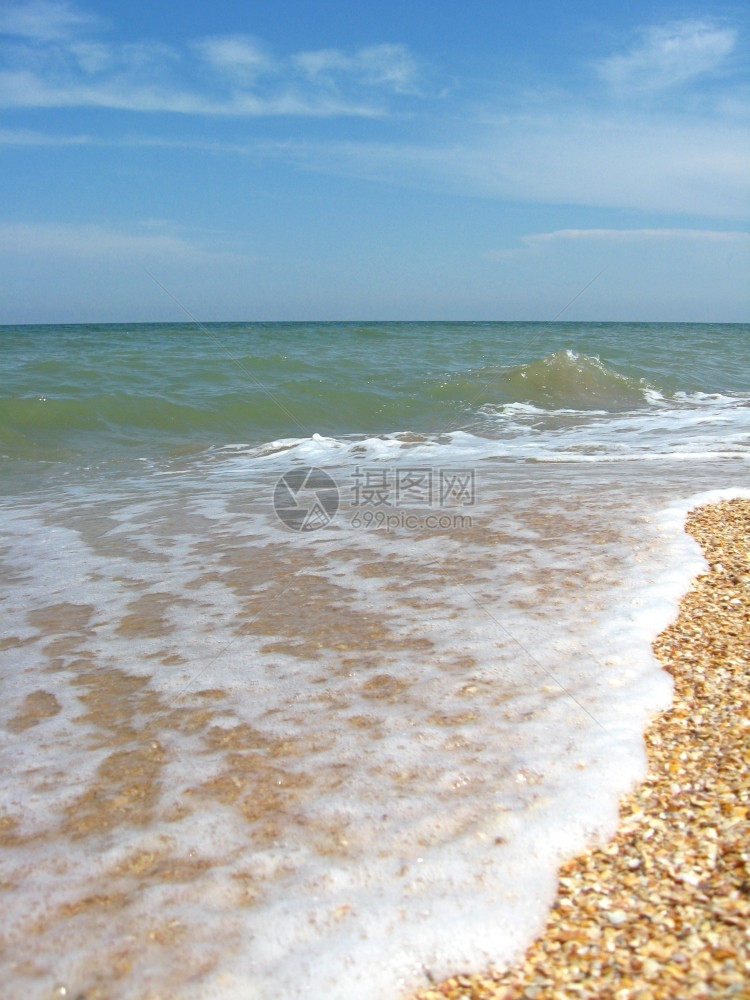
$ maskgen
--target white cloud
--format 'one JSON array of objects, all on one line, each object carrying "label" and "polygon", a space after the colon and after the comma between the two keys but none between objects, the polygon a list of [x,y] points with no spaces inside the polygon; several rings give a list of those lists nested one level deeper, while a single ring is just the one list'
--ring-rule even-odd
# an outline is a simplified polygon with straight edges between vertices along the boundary
[{"label": "white cloud", "polygon": [[221,113],[223,106],[194,94],[160,86],[119,78],[108,81],[49,81],[29,71],[0,72],[0,102],[7,107],[104,107],[112,109],[147,112],[168,111],[179,113],[200,114]]},{"label": "white cloud", "polygon": [[7,107],[38,107],[53,108],[94,107],[150,113],[161,112],[205,116],[338,116],[377,117],[386,113],[376,104],[323,93],[298,93],[290,89],[267,96],[258,96],[251,92],[241,90],[224,97],[214,98],[193,91],[159,83],[139,82],[135,73],[131,78],[118,74],[110,80],[100,81],[57,80],[49,81],[29,71],[0,72],[0,105]]},{"label": "white cloud", "polygon": [[360,50],[357,56],[358,70],[363,79],[370,83],[377,85],[384,84],[398,92],[409,92],[416,86],[417,66],[407,49],[402,45],[389,44],[374,46]]},{"label": "white cloud", "polygon": [[602,250],[613,251],[619,247],[625,249],[630,253],[637,252],[636,248],[661,247],[671,253],[681,245],[702,248],[706,251],[723,247],[742,252],[750,252],[750,232],[738,230],[716,230],[685,228],[618,229],[610,228],[576,228],[529,234],[519,237],[520,247],[488,251],[485,255],[487,260],[506,261],[523,256],[530,251],[540,251],[563,246],[570,248],[598,247],[598,253]]},{"label": "white cloud", "polygon": [[750,233],[732,230],[727,231],[665,228],[661,229],[597,229],[567,229],[528,235],[521,238],[522,243],[529,246],[565,241],[597,241],[620,242],[658,241],[696,241],[712,243],[750,244]]},{"label": "white cloud", "polygon": [[344,74],[370,85],[385,87],[399,93],[413,93],[416,84],[417,68],[415,60],[403,45],[393,44],[383,44],[364,48],[351,55],[332,49],[319,50],[300,53],[292,58],[295,64],[309,79],[333,81],[336,76]]},{"label": "white cloud", "polygon": [[83,13],[64,0],[31,0],[24,3],[6,3],[0,11],[0,34],[13,35],[40,41],[48,41],[67,38],[82,28],[92,27],[98,23],[98,19],[90,15]]},{"label": "white cloud", "polygon": [[314,51],[302,52],[292,57],[293,64],[307,76],[314,79],[329,76],[347,67],[347,60],[340,51],[333,49],[323,49]]},{"label": "white cloud", "polygon": [[[450,138],[445,140],[445,116],[437,121],[414,117],[409,141],[300,141],[296,139],[250,143],[187,136],[165,139],[163,135],[98,138],[92,134],[42,138],[37,132],[0,131],[0,145],[84,144],[183,147],[285,161],[294,167],[466,196],[555,204],[629,209],[745,219],[750,212],[750,134],[739,124],[743,93],[724,86],[709,114],[646,113],[618,101],[602,108],[601,94],[574,99],[559,91],[506,108],[501,116],[485,102],[481,110],[451,105]],[[255,37],[239,34],[200,38],[184,51],[150,43],[114,46],[92,39],[68,38],[49,46],[43,37],[19,51],[19,61],[0,73],[0,105],[14,107],[81,108],[90,107],[199,116],[317,116],[386,117],[391,107],[405,107],[405,95],[417,93],[418,68],[409,50],[399,44],[376,45],[349,52],[330,48],[277,57],[268,53]],[[637,48],[599,63],[600,73],[618,87],[662,86],[720,66],[735,44],[735,32],[707,21],[689,20],[647,30]],[[75,15],[74,7],[57,3],[58,24]],[[11,9],[38,12],[39,3]],[[31,49],[36,55],[34,62],[20,57]]]},{"label": "white cloud", "polygon": [[[90,134],[50,135],[28,130],[0,130],[0,145],[94,145],[194,149],[226,155],[284,162],[294,168],[463,196],[543,203],[629,209],[696,216],[747,219],[750,214],[750,135],[723,122],[653,118],[605,117],[580,111],[566,121],[554,117],[509,119],[494,129],[472,134],[470,130],[451,144],[379,142],[278,140],[253,142],[144,134],[122,138],[103,138]],[[109,96],[132,108],[138,96],[144,109],[164,104],[164,95],[145,91]],[[276,113],[294,113],[299,97],[276,98]],[[182,107],[171,94],[173,110],[190,110],[191,95],[185,95]],[[234,113],[242,112],[237,102],[253,100],[242,95],[235,98]],[[262,113],[263,108],[247,108],[247,113]],[[223,113],[217,104],[211,112]]]},{"label": "white cloud", "polygon": [[238,82],[248,84],[255,80],[258,76],[276,70],[276,63],[255,38],[245,35],[207,37],[194,41],[193,47],[210,66]]},{"label": "white cloud", "polygon": [[102,43],[83,41],[78,41],[70,44],[69,51],[72,57],[85,72],[93,74],[102,72],[113,65],[113,54],[110,47]]},{"label": "white cloud", "polygon": [[269,54],[258,40],[248,35],[209,36],[195,40],[185,51],[153,42],[112,45],[91,37],[78,37],[81,29],[96,23],[66,2],[48,0],[33,0],[25,4],[15,4],[0,14],[0,32],[14,37],[3,45],[5,68],[0,74],[0,107],[94,107],[145,112],[167,112],[196,115],[243,116],[275,115],[372,117],[385,115],[384,97],[414,92],[416,64],[403,45],[377,45],[349,54],[333,50],[276,58]]},{"label": "white cloud", "polygon": [[87,135],[63,135],[57,136],[28,129],[0,129],[0,146],[28,147],[33,146],[72,146],[94,144],[98,141]]},{"label": "white cloud", "polygon": [[568,116],[508,117],[494,128],[472,133],[468,128],[450,144],[406,144],[367,142],[303,143],[291,141],[246,149],[290,161],[304,168],[460,195],[542,203],[635,209],[665,213],[746,218],[750,213],[750,136],[729,124],[712,121],[606,115],[568,108]]},{"label": "white cloud", "polygon": [[642,42],[627,53],[610,56],[595,64],[600,76],[617,91],[623,93],[641,93],[668,88],[717,69],[736,46],[737,33],[732,29],[719,27],[708,21],[691,19],[648,28],[642,34]]},{"label": "white cloud", "polygon": [[156,259],[177,262],[203,262],[211,260],[250,261],[251,257],[222,250],[208,249],[196,241],[166,231],[158,232],[159,223],[147,222],[131,231],[89,224],[0,223],[0,255],[16,258],[22,255],[29,255],[36,258],[70,259],[100,261],[107,259],[145,263]]}]

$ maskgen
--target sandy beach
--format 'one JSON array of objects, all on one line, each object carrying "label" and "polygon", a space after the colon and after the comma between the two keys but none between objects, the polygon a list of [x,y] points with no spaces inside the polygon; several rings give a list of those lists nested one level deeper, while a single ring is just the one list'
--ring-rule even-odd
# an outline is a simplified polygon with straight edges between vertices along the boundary
[{"label": "sandy beach", "polygon": [[673,707],[653,721],[646,734],[650,770],[645,781],[622,801],[619,833],[612,841],[563,865],[558,896],[544,932],[513,969],[456,977],[418,992],[412,1000],[560,1000],[572,998],[627,1000],[750,997],[750,613],[750,500],[735,499],[696,509],[687,517],[686,528],[702,546],[710,570],[696,578],[681,602],[679,617],[654,641],[654,652],[675,679]]}]

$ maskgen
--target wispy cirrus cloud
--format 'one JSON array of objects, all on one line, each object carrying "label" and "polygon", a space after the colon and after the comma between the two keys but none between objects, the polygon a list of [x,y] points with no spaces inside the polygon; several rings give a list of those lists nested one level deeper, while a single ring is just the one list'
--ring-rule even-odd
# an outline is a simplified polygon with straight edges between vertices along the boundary
[{"label": "wispy cirrus cloud", "polygon": [[278,70],[277,62],[261,43],[251,35],[234,35],[225,36],[212,36],[199,39],[193,42],[192,48],[204,62],[218,72],[239,84],[252,84],[258,77],[271,73],[276,74]]},{"label": "wispy cirrus cloud", "polygon": [[[735,78],[723,80],[700,110],[618,100],[619,95],[687,86],[700,75],[739,66],[732,57],[738,47],[738,32],[708,19],[692,19],[644,28],[631,48],[586,66],[589,90],[547,90],[542,97],[508,87],[501,105],[486,91],[463,100],[455,94],[441,104],[441,117],[421,98],[424,71],[407,47],[382,43],[350,51],[328,48],[279,54],[250,34],[210,35],[179,49],[157,43],[113,45],[68,2],[31,3],[10,5],[2,22],[11,39],[5,42],[6,69],[0,75],[0,105],[34,108],[93,108],[214,118],[277,116],[386,118],[396,110],[413,112],[409,136],[382,128],[345,141],[322,133],[304,141],[292,130],[285,137],[241,142],[231,130],[201,134],[198,121],[191,122],[191,132],[148,134],[148,126],[119,135],[109,116],[107,134],[96,134],[100,119],[78,120],[70,137],[22,130],[0,131],[0,145],[96,145],[192,149],[282,163],[293,168],[464,196],[563,205],[581,205],[745,219],[750,213],[750,136],[741,121],[747,97]],[[53,46],[37,26],[41,7],[57,9],[58,39]],[[618,95],[600,84],[606,78]]]},{"label": "wispy cirrus cloud", "polygon": [[521,237],[521,242],[527,247],[570,241],[629,243],[647,241],[695,241],[713,243],[746,244],[750,243],[750,233],[736,230],[715,230],[668,228],[637,229],[592,228],[588,229],[566,229],[528,235]]},{"label": "wispy cirrus cloud", "polygon": [[253,83],[263,77],[277,78],[334,88],[356,85],[376,88],[395,93],[414,93],[418,74],[417,62],[405,46],[398,44],[382,44],[369,46],[350,52],[334,49],[309,50],[293,54],[286,58],[275,58],[261,41],[252,36],[235,34],[197,39],[191,47],[207,65],[239,84]]},{"label": "wispy cirrus cloud", "polygon": [[615,116],[568,108],[567,117],[539,114],[508,119],[473,133],[467,128],[451,142],[418,143],[359,141],[330,142],[288,141],[234,148],[236,152],[283,159],[303,169],[365,178],[372,181],[414,186],[448,194],[551,204],[611,207],[704,216],[747,218],[750,213],[750,137],[730,124],[703,119],[674,121],[658,116]]},{"label": "wispy cirrus cloud", "polygon": [[741,273],[742,263],[750,252],[750,231],[663,227],[659,228],[571,228],[521,235],[515,247],[487,250],[483,256],[485,260],[511,269],[531,260],[542,261],[577,260],[582,267],[607,269],[614,266],[618,272],[625,262],[648,262],[655,269],[665,260],[681,259],[693,270],[696,262],[707,271],[720,272],[724,266],[729,269],[719,279],[715,273],[713,280],[727,282]]},{"label": "wispy cirrus cloud", "polygon": [[[565,119],[541,115],[510,120],[472,135],[469,129],[449,143],[359,140],[263,139],[249,141],[193,135],[172,136],[154,135],[101,136],[90,133],[52,134],[28,129],[0,129],[0,146],[117,146],[201,151],[260,162],[272,160],[298,170],[360,179],[456,195],[514,201],[621,208],[696,216],[746,219],[750,214],[750,136],[731,124],[700,119],[675,122],[655,117],[606,117],[583,110]],[[586,230],[602,238],[612,230]]]},{"label": "wispy cirrus cloud", "polygon": [[373,117],[385,114],[383,109],[364,100],[360,102],[335,95],[306,94],[289,90],[270,95],[259,96],[251,92],[236,92],[226,96],[214,97],[189,89],[182,89],[157,82],[145,83],[123,78],[95,81],[48,81],[31,71],[0,72],[0,103],[8,107],[47,108],[79,108],[84,107],[149,113],[164,112],[184,115],[207,116],[328,116],[341,115]]},{"label": "wispy cirrus cloud", "polygon": [[87,134],[71,134],[55,135],[30,129],[0,129],[0,147],[10,147],[75,146],[80,146],[97,144],[102,142]]},{"label": "wispy cirrus cloud", "polygon": [[83,12],[64,0],[31,0],[25,3],[6,3],[0,10],[0,34],[11,35],[41,41],[64,39],[73,36],[82,29],[93,28],[100,23],[98,18],[93,15]]},{"label": "wispy cirrus cloud", "polygon": [[718,26],[709,20],[689,19],[649,27],[642,30],[639,43],[626,52],[611,55],[594,63],[598,73],[616,92],[637,94],[666,89],[718,70],[736,46],[737,32],[731,28]]},{"label": "wispy cirrus cloud", "polygon": [[173,263],[230,262],[251,262],[253,258],[249,255],[206,245],[193,234],[187,235],[170,231],[168,224],[147,221],[127,229],[90,224],[70,224],[11,222],[0,222],[0,257],[18,258],[25,255],[47,259],[88,260],[100,262],[104,260],[129,261],[144,264],[158,260],[168,260]]},{"label": "wispy cirrus cloud", "polygon": [[397,93],[413,93],[417,76],[417,64],[405,46],[397,44],[383,44],[366,47],[350,55],[331,49],[303,52],[294,57],[294,63],[310,80],[324,80],[330,83],[344,76],[349,75],[368,85],[384,87]]},{"label": "wispy cirrus cloud", "polygon": [[295,53],[278,58],[253,36],[237,34],[199,38],[182,50],[150,41],[119,46],[95,36],[98,22],[63,0],[32,0],[28,3],[11,3],[0,17],[0,45],[6,68],[0,75],[0,106],[54,108],[93,107],[144,112],[166,112],[197,115],[251,116],[271,115],[350,116],[382,116],[388,112],[387,98],[416,93],[417,65],[402,45],[376,45],[352,52],[333,50]]}]

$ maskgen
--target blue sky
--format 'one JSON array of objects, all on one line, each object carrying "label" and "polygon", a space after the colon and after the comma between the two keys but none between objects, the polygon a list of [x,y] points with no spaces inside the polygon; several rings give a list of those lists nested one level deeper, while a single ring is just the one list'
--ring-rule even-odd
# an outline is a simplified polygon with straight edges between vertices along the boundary
[{"label": "blue sky", "polygon": [[748,321],[750,317],[750,59],[750,11],[745,3],[602,2],[546,0],[382,0],[370,5],[339,0],[248,2],[0,0],[0,159],[3,196],[0,212],[0,323],[186,320],[491,319],[582,320]]}]

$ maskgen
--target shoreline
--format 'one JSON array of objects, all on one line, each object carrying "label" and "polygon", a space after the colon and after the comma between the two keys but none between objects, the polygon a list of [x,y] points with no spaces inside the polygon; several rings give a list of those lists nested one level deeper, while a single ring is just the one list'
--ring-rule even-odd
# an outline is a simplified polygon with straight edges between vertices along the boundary
[{"label": "shoreline", "polygon": [[750,998],[750,802],[750,658],[747,650],[750,633],[750,499],[731,499],[703,506],[687,514],[685,528],[700,544],[710,569],[696,577],[680,601],[678,618],[653,641],[654,653],[675,681],[672,707],[653,719],[645,733],[649,771],[644,781],[621,800],[619,829],[612,841],[566,862],[560,869],[558,895],[542,934],[513,968],[451,978],[411,994],[411,1000],[684,1000],[695,998]]}]

